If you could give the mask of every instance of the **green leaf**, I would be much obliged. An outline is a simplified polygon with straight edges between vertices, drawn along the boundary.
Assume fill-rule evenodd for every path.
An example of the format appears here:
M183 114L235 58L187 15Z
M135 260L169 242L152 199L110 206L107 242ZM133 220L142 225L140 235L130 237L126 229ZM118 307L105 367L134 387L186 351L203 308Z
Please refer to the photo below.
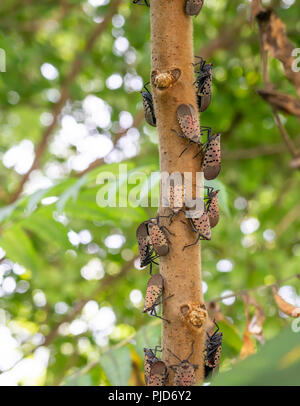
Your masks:
M248 386L262 386L266 385L275 386L280 386L284 385L289 386L299 386L300 366L300 338L299 333L294 332L290 329L286 329L277 337L260 348L258 353L249 357L245 360L238 363L229 371L221 373L211 382L213 386L223 385L228 386L239 386L243 385Z
M223 322L218 322L219 327L223 334L223 340L235 353L239 353L242 347L242 340L239 335L237 329L234 325L227 322L221 321Z
M6 230L4 230L0 239L0 245L6 252L7 258L22 265L26 268L31 270L35 272L39 270L39 261L36 253L31 241L25 231L21 227L20 225L16 225Z
M128 385L129 380L131 372L131 357L129 348L125 346L120 348L110 350L103 354L100 358L100 364L104 371L111 385L116 386L124 386Z
M64 386L92 386L92 380L91 376L87 374L82 376L66 378L65 383L64 381Z
M42 209L32 215L27 219L23 220L20 224L26 229L30 230L38 236L43 240L52 244L55 244L65 249L65 250L71 247L69 240L67 235L68 231L64 225L54 220L49 214L47 209Z
M86 176L88 175L83 175L80 179L73 183L73 185L68 188L61 196L57 202L57 208L59 212L62 212L66 203L67 203L70 198L72 198L74 203L76 200L79 192L82 187L86 182L88 177Z
M38 190L30 196L28 202L26 210L27 215L30 215L36 208L38 203L42 198L49 190L51 188L46 188L48 189L40 189Z
M161 325L160 323L154 322L142 327L137 333L135 338L136 340L136 350L142 359L144 358L144 347L150 348L154 348L155 346L160 345Z

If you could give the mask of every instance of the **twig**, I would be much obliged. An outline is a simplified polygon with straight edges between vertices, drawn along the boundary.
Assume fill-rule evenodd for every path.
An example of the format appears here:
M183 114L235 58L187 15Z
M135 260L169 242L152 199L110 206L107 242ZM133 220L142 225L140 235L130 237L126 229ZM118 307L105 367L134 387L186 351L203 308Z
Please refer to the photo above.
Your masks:
M32 171L38 167L42 155L47 146L50 137L57 124L62 109L69 97L70 90L70 86L81 70L84 59L83 55L91 50L96 41L108 25L119 6L122 0L115 0L113 3L111 8L101 24L100 23L91 34L86 43L83 53L77 56L74 60L69 74L63 84L60 93L61 95L59 101L53 106L52 115L53 119L52 122L45 130L41 140L36 149L35 158L31 167L28 171L22 178L16 190L10 199L10 203L16 201L22 192L24 185L28 179Z
M272 111L275 122L284 141L292 156L295 158L300 155L296 148L293 142L289 136L284 126L283 126L277 111L273 106Z
M281 221L274 230L277 236L280 235L286 231L290 226L290 225L294 223L294 221L298 220L299 218L300 207L300 203L298 202L283 218Z
M241 296L242 296L246 293L260 290L265 289L269 289L275 286L295 278L300 278L300 273L293 275L284 279L278 280L274 283L269 285L261 285L256 287L238 291L231 294L226 295L222 296L216 298L206 302L207 305L213 303L217 302L222 301L225 299Z

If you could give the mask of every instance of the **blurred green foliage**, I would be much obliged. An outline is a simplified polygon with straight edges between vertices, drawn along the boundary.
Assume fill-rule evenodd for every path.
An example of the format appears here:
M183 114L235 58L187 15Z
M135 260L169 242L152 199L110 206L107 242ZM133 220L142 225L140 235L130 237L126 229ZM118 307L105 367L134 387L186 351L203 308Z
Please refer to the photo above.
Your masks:
M141 312L142 303L131 299L146 291L147 273L131 266L128 272L118 278L124 267L138 255L135 233L138 224L156 213L156 208L138 207L116 208L112 207L100 208L96 201L99 188L97 180L101 172L110 171L118 177L119 164L112 159L79 178L69 159L80 154L75 144L69 143L65 154L57 153L54 142L62 127L58 125L42 158L39 168L32 174L45 180L41 187L30 189L13 204L9 200L22 178L14 169L3 164L5 153L26 139L37 145L45 129L45 113L52 113L55 98L71 68L72 61L82 52L87 38L109 10L111 4L96 7L84 0L28 2L22 7L22 0L8 0L0 6L0 47L6 51L6 72L0 73L0 150L1 162L0 213L1 225L0 246L4 251L1 272L0 323L8 328L17 345L18 353L32 358L37 346L45 344L50 349L47 367L29 382L24 378L10 378L20 384L75 385L139 384L142 378L143 362L143 346L159 344L160 328ZM221 189L221 219L210 244L203 244L203 278L207 285L206 300L211 300L227 291L237 291L271 283L299 272L300 241L299 216L289 217L288 213L299 203L300 173L289 168L290 156L273 121L270 108L255 92L262 86L260 54L257 27L251 28L248 19L250 2L239 0L208 0L199 17L194 19L194 37L196 54L216 39L226 35L233 23L240 24L239 34L233 37L230 46L215 50L209 61L214 63L213 99L210 108L201 115L201 124L211 126L222 133L223 157L222 171L215 186ZM109 89L106 81L112 74L140 76L144 82L148 81L150 70L150 51L149 10L124 0L118 11L119 18L110 23L91 51L82 56L82 69L70 87L70 98L61 115L75 116L78 123L82 122L83 102L88 95L94 95L106 102L110 109L112 125L98 131L113 140L116 136L120 112L127 110L134 118L142 107L140 94L122 87ZM231 305L219 304L228 322L220 325L225 336L220 371L229 369L237 359L242 345L245 320L243 303L238 297ZM280 347L290 351L288 340L298 335L279 332L290 324L290 320L279 315L269 289L253 294L265 309L264 337L268 340L278 336L265 350L268 358ZM138 127L140 132L136 154L132 157L120 156L132 176L142 171L148 175L159 170L156 132L144 123ZM272 2L287 28L290 39L299 47L300 11L296 4L286 7L284 2ZM243 362L237 371L217 377L216 384L254 384L257 380L247 380L246 376L260 354ZM284 77L279 61L271 61L271 79L282 91L295 94L293 87ZM287 130L299 147L299 123L294 117L282 116ZM58 70L58 76L50 81L41 74L41 66L47 62ZM144 196L147 189L153 197L158 196L158 182L151 186L148 181L138 184L138 191ZM241 224L250 218L258 219L259 227L249 234L242 233ZM215 265L222 259L229 259L234 267L230 272L219 272ZM261 384L272 384L271 363L268 371L257 373ZM97 274L93 277L84 277L87 264L96 259ZM128 39L129 44L126 52L116 52L116 38ZM114 235L123 236L122 244L116 248L108 244L107 238ZM87 300L87 306L72 319L72 311L81 300ZM282 144L282 149L266 155L263 147ZM122 196L122 180L116 186L112 180L107 187L117 186L117 197ZM90 242L79 238L81 230L89 230ZM11 291L2 289L6 278L8 284L17 286ZM275 230L275 239L268 238L265 230ZM288 283L299 290L299 282L292 280ZM112 323L101 328L107 317L111 317ZM114 148L122 153L124 146L121 142ZM278 370L276 374L276 384L281 384ZM34 185L33 175L29 180L30 186ZM57 171L51 175L50 167Z

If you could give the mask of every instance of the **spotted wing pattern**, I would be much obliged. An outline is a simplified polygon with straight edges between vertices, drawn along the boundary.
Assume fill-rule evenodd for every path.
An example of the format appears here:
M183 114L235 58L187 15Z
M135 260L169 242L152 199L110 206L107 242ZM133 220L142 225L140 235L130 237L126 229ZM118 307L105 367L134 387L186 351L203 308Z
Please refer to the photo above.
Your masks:
M208 335L206 342L204 357L205 371L205 377L207 377L212 373L214 369L218 368L222 349L222 342L223 336L221 332L220 333L218 328L212 336Z
M210 240L211 238L211 229L207 212L206 213L206 209L200 218L193 218L192 220L194 225L197 230L205 240Z
M149 279L146 291L145 302L143 311L144 313L150 310L157 304L158 304L158 300L161 295L162 294L164 285L162 276L159 274L155 274Z
M185 7L185 11L187 15L192 16L198 16L202 8L204 1L205 0L186 0Z
M214 193L213 191L209 197L210 198L209 207L207 213L208 213L210 226L211 228L215 227L218 223L219 219L218 197L218 192L220 191L215 191Z
M191 141L200 144L200 128L197 115L195 109L191 104L187 105L182 103L177 109L177 117L179 124L184 136Z
M147 226L146 222L142 222L137 229L136 233L138 244L140 260L141 264L142 264L150 253L150 246L151 240L149 235L148 234Z
M148 124L154 127L156 127L156 118L154 110L153 99L151 94L145 87L145 91L143 91L141 92L142 96L145 119Z
M153 247L155 251L159 256L163 256L167 255L169 251L169 247L167 238L165 234L159 225L155 222L150 222L148 226L149 233Z
M220 134L216 134L209 140L206 149L203 164L203 170L205 179L211 180L216 178L220 172L221 168L221 155L220 138Z
M170 207L174 213L176 213L180 211L184 205L184 185L170 185Z
M200 64L200 69L201 70L197 71L198 75L196 82L196 91L198 108L201 113L206 110L210 104L211 100L212 75L212 64L206 64L204 60Z
M148 383L150 378L151 366L154 365L152 364L158 360L158 359L151 349L144 348L144 366L145 380L146 386Z
M195 368L191 363L187 361L183 361L181 365L175 366L175 371L174 382L175 386L192 386L195 382Z
M167 368L166 364L162 361L157 361L151 366L150 375L148 386L163 386L166 384L166 380L168 375L167 372Z

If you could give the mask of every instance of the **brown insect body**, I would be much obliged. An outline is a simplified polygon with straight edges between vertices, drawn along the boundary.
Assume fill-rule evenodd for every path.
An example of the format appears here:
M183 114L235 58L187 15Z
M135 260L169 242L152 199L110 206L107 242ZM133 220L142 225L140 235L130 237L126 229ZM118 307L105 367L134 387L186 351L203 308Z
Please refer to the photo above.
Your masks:
M205 154L203 162L203 170L205 179L212 180L216 178L220 172L221 168L221 155L220 138L221 134L219 133L209 137L205 150Z
M170 215L166 216L159 216L162 217L168 217L170 220L170 224L172 223L174 216L184 209L184 204L185 194L184 185L181 184L183 183L177 184L173 182L169 187L168 194L168 198L164 197L163 198L163 202L169 207L172 212Z
M198 367L198 365L191 364L189 360L193 353L193 349L194 343L192 343L192 351L188 358L184 360L182 360L169 350L170 353L181 362L177 363L179 364L171 365L170 368L175 372L174 381L174 385L177 386L192 386L195 382L195 371Z
M154 127L156 127L156 118L154 110L153 100L152 95L146 87L148 83L144 85L144 89L146 89L140 92L142 96L143 105L145 117L146 122L150 125Z
M185 11L187 15L192 16L198 16L202 8L204 1L205 0L186 0L185 5Z
M200 128L198 120L198 116L194 108L191 104L187 105L188 104L182 104L178 106L176 111L179 124L181 129L183 133L181 136L188 139L188 140L197 144L201 144L200 139Z
M141 264L144 262L147 257L149 253L151 241L150 236L149 236L146 222L142 222L138 227L136 233L138 244L140 260Z
M164 231L164 227L159 226L157 218L153 218L155 219L150 219L148 223L148 230L152 245L156 254L160 256L164 256L168 254L169 250L169 242L167 237Z
M211 240L211 229L209 221L209 218L204 204L203 207L203 211L200 212L199 217L195 214L194 217L190 217L188 218L192 231L198 234L196 239L193 244L189 244L184 246L183 250L188 247L193 246L197 244L199 240Z
M195 82L196 90L197 102L199 111L202 112L206 110L210 104L211 100L212 75L213 64L206 64L206 62L201 56L196 58L200 58L200 62L193 65L195 66L199 65L199 70L195 71L198 75Z
M160 300L163 292L164 286L164 282L163 277L159 274L154 274L156 275L152 275L148 282L146 291L145 302L144 306L143 313L150 311L156 306L160 304Z
M219 332L219 328L217 324L216 323L217 329L211 336L207 333L207 337L205 349L204 354L205 374L205 378L209 377L218 367L221 353L222 349L222 342L223 336L222 332Z
M166 364L162 361L160 360L156 362L151 366L150 375L150 377L148 386L165 386L168 375L168 370Z
M144 348L144 362L145 382L147 386L150 378L151 368L154 363L161 360L156 356L157 351L160 351L157 349L161 347L159 346L157 346L156 348L155 346L154 353L152 349L150 349Z
M209 219L211 229L212 228L216 226L218 224L219 220L218 196L218 194L219 190L215 190L212 188L208 188L207 203L207 212Z

